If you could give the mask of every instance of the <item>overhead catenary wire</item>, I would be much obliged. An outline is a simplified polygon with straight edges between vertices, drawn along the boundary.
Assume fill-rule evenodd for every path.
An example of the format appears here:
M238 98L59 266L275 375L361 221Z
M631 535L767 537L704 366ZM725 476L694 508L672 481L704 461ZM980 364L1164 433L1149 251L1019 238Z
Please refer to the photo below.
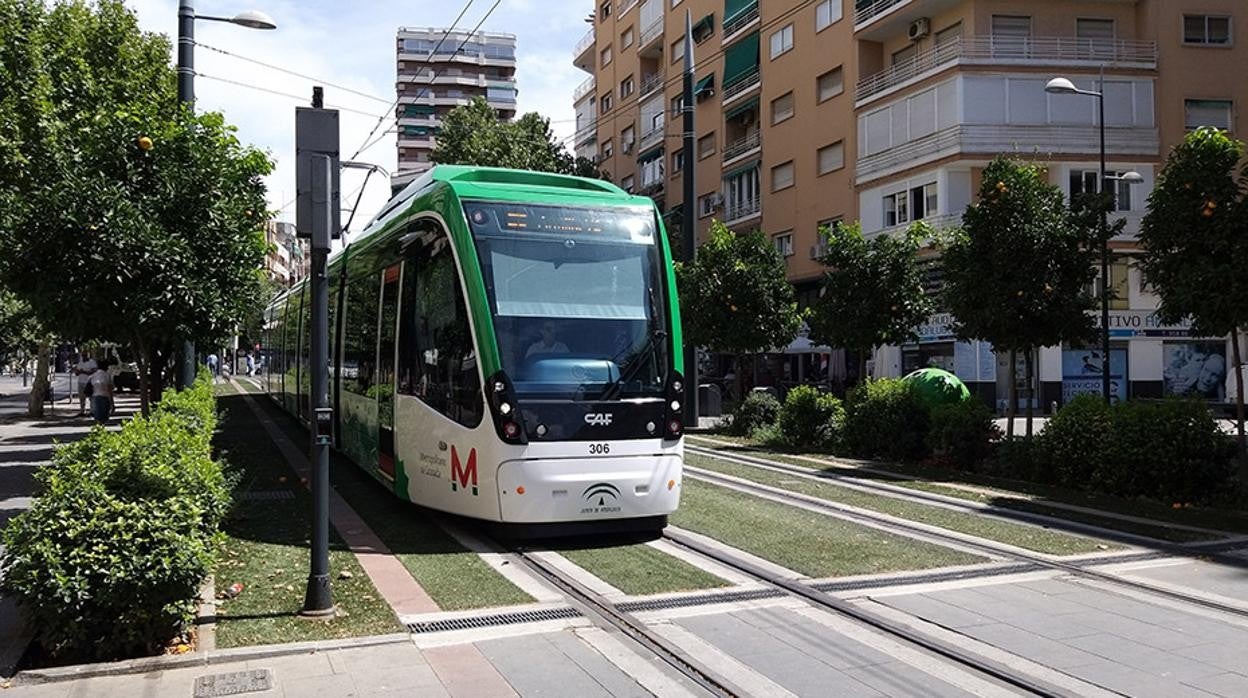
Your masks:
M308 102L308 95L298 95L230 79L218 77L197 71L196 76L261 92L302 102ZM332 108L365 116L376 117L377 114L339 105L326 105Z
M320 85L328 86L344 92L382 103L389 103L390 99L381 97L328 81L323 79L259 60L200 42L196 42L196 46L202 48L280 72L311 81Z

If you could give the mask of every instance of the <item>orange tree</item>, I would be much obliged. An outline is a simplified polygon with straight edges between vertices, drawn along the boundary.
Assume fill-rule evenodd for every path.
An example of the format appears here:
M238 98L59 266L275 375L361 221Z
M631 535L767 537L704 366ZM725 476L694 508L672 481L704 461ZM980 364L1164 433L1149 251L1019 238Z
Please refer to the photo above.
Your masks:
M1204 127L1191 133L1171 151L1149 198L1139 237L1144 253L1139 262L1145 277L1161 298L1158 314L1163 322L1176 322L1190 317L1194 336L1230 336L1236 388L1237 434L1241 486L1248 492L1248 446L1245 442L1244 407L1244 373L1239 334L1248 326L1248 199L1245 194L1248 168L1238 169L1245 150L1243 143L1214 128Z

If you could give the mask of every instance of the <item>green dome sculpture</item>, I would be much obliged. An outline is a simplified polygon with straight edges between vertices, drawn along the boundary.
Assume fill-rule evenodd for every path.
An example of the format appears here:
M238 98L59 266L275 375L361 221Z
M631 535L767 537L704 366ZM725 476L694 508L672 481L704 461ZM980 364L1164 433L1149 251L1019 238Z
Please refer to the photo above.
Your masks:
M959 378L950 372L936 368L924 368L911 372L902 379L913 385L921 400L930 407L946 404L954 404L965 401L971 398L971 392Z

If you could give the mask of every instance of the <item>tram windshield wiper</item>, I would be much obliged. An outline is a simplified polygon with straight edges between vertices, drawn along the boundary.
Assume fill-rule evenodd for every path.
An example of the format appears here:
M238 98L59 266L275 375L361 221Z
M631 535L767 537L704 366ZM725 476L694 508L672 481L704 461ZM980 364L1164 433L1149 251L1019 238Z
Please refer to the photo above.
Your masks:
M632 361L626 370L622 372L619 378L605 389L600 400L613 400L617 398L625 385L632 381L646 364L649 357L653 356L657 362L658 358L655 351L659 342L667 338L668 334L664 329L654 328L647 341L638 352L634 353Z

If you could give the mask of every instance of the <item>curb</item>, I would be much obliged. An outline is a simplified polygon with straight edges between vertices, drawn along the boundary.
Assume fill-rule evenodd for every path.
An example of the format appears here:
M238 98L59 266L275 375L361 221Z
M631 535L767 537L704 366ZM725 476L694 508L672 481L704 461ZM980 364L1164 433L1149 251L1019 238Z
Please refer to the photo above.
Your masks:
M176 656L156 657L20 671L12 680L15 686L55 683L95 677L137 674L196 666L216 665L239 661L262 659L299 654L314 654L319 652L413 642L409 633L396 633L385 635L235 648Z

